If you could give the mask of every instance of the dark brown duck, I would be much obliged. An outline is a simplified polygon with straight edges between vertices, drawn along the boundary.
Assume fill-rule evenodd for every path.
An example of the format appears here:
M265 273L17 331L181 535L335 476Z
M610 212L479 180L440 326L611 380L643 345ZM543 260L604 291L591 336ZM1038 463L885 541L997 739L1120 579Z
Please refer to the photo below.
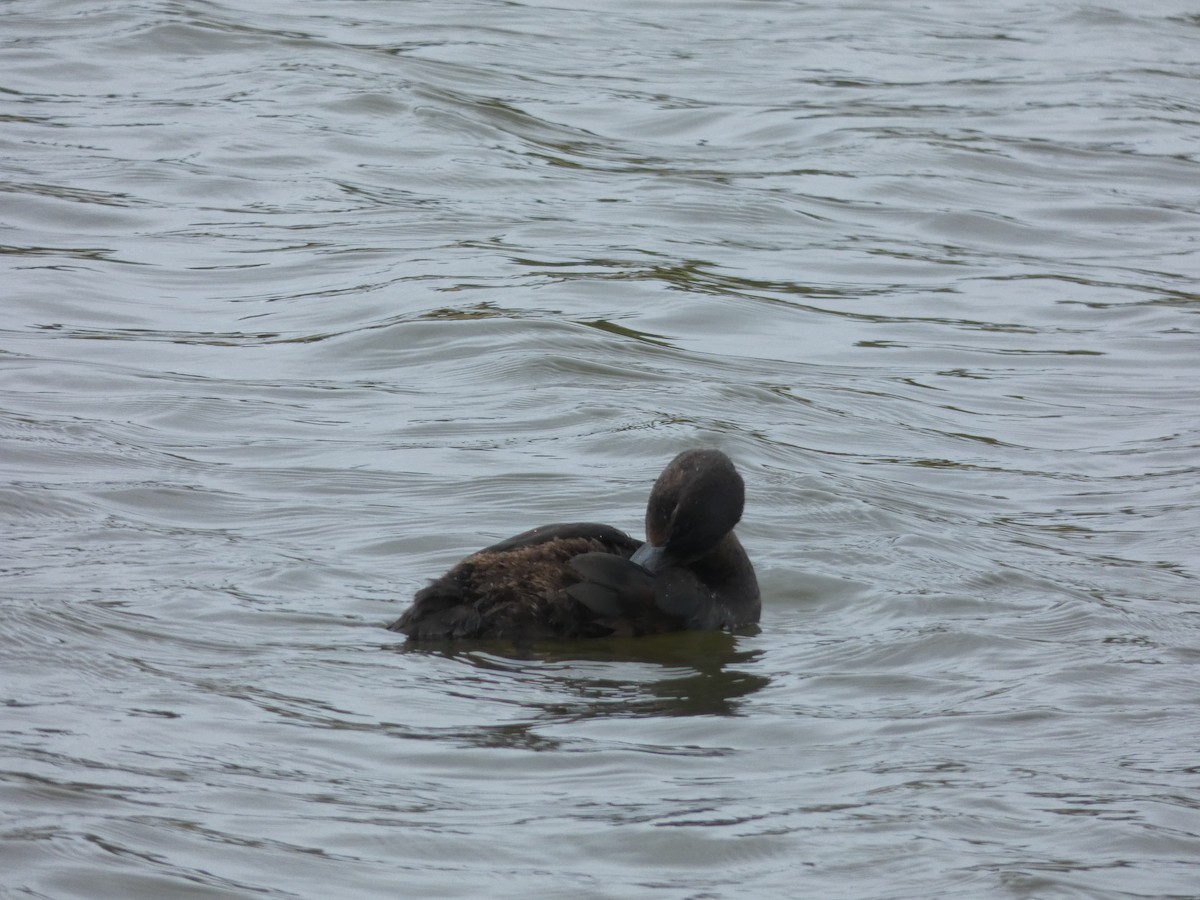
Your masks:
M472 554L417 593L412 606L388 628L420 641L456 638L507 638L522 641L546 637L572 638L637 635L681 630L731 629L758 622L761 601L754 569L733 530L744 510L744 483L731 462L720 450L685 450L669 463L652 488L646 514L647 542L641 542L614 528L595 523L568 523L540 526Z

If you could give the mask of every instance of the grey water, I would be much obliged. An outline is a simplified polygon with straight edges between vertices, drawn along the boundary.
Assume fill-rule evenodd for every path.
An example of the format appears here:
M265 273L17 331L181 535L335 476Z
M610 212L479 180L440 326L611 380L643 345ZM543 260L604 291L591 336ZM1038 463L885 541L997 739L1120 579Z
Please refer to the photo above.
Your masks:
M15 0L0 6L0 889L3 897L1134 898L1200 895L1200 4L1171 0L1145 4L714 0L564 2L261 0ZM648 487L671 455L713 445L734 457L749 487L740 535L760 574L765 609L758 633L677 635L638 641L410 649L385 628L421 585L473 549L545 521L600 520L639 534Z

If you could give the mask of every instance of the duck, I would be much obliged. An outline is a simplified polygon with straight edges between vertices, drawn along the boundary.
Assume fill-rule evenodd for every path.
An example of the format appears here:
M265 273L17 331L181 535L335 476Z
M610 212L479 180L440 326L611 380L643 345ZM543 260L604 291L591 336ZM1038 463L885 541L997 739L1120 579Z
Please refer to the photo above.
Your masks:
M417 592L410 607L387 628L417 642L501 638L523 643L546 638L630 637L684 630L733 630L757 624L762 606L754 568L733 530L743 516L745 484L729 457L717 449L690 449L671 459L652 487L645 515L646 541L640 541L612 526L587 522L550 524L536 527L471 554Z

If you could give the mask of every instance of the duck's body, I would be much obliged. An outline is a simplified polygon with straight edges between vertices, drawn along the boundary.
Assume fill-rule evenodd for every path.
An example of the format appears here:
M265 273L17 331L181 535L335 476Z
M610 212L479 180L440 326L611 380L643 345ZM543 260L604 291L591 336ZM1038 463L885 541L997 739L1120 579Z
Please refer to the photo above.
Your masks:
M581 638L636 635L688 629L735 628L757 622L761 608L754 569L732 530L742 513L744 490L741 479L725 454L710 449L681 453L668 465L654 486L646 513L647 540L645 544L614 528L594 523L572 523L541 526L476 552L417 593L413 605L388 628L420 641L454 638L508 638L523 641L546 637Z

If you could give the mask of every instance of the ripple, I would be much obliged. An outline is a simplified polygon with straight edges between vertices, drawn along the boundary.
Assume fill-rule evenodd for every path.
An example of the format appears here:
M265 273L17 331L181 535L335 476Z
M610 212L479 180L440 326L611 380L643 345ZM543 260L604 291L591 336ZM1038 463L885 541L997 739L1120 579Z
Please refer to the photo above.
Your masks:
M598 10L505 4L198 5L187 0L152 7L82 4L6 15L3 160L6 320L0 331L3 573L4 807L11 815L0 848L14 891L59 896L395 894L486 896L939 895L1189 895L1193 889L1196 655L1195 209L1195 22L1187 10L878 8L849 4L697 3L658 8L617 0ZM578 647L405 649L383 628L427 578L474 548L544 521L598 520L639 532L647 490L666 457L697 443L725 448L747 478L743 538L765 591L761 632Z

